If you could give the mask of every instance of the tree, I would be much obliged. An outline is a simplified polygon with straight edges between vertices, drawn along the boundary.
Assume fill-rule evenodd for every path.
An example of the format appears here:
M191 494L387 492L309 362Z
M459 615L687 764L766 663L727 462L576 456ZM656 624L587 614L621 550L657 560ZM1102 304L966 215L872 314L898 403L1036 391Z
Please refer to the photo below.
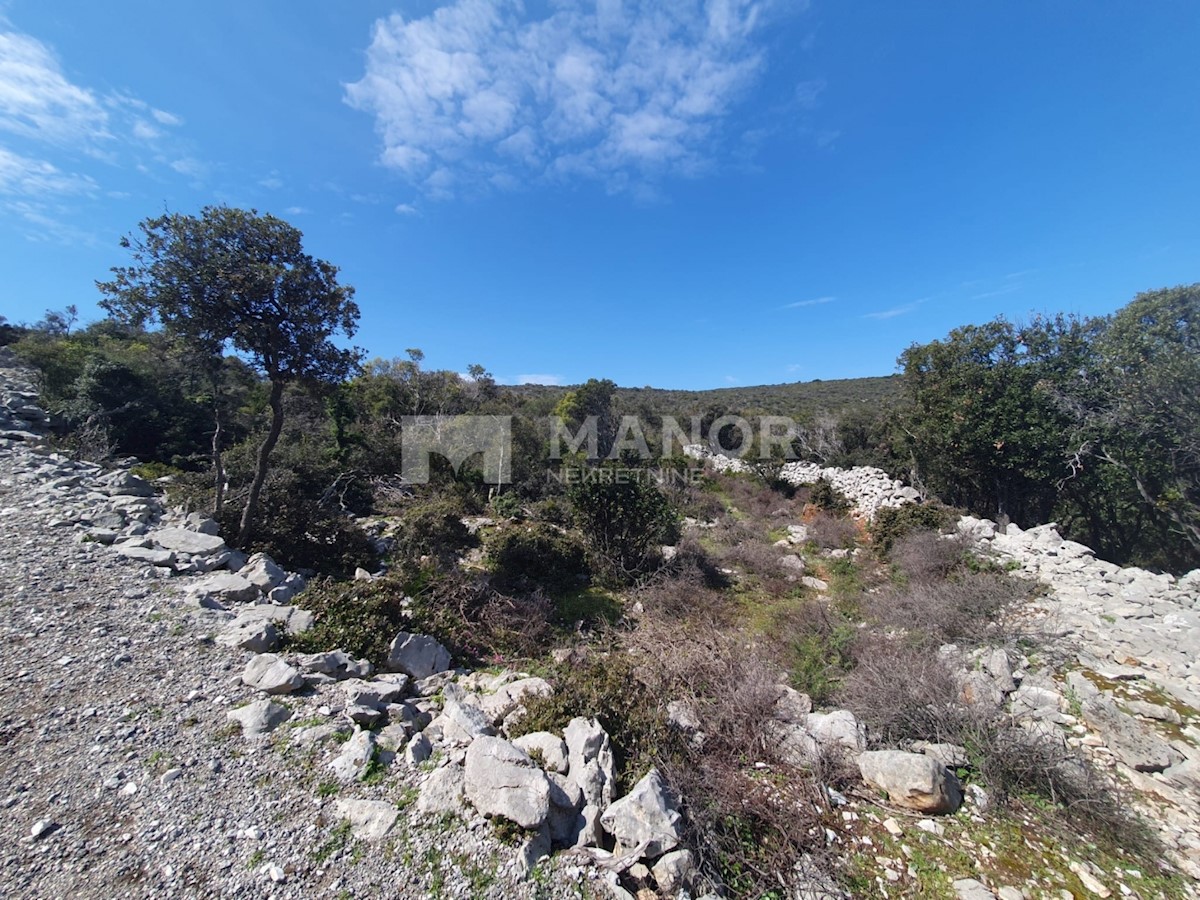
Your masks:
M592 378L582 385L572 389L562 396L552 412L554 416L577 428L590 418L595 418L599 459L607 457L616 438L618 421L614 408L616 384L608 379L599 380Z
M1200 283L1141 294L1106 321L1096 343L1096 365L1079 369L1060 395L1074 420L1072 465L1077 476L1084 476L1093 461L1112 467L1131 485L1147 513L1161 522L1180 547L1161 546L1163 562L1181 568L1200 563Z
M352 338L360 314L351 287L337 284L337 267L303 252L301 231L273 216L222 206L208 206L197 217L172 212L140 222L141 236L122 238L121 245L132 252L133 265L113 268L113 280L96 284L105 297L100 304L110 315L136 323L159 322L168 334L207 359L219 358L228 346L238 353L269 383L270 427L257 452L255 470L243 510L235 543L242 547L248 541L272 452L283 428L283 390L290 384L309 386L342 382L356 367L360 353L355 349L338 348L330 338L339 333ZM217 419L214 440L214 469L220 472L220 405L213 403ZM214 365L211 370L216 379L222 368Z
M1088 353L1088 325L1068 317L1038 319L1021 328L1001 318L983 325L955 328L945 340L910 347L899 357L910 404L904 423L918 478L947 503L963 506L978 514L1008 516L1026 525L1044 521L1052 513L1066 469L1064 455L1069 420L1056 401L1052 389L1082 367Z

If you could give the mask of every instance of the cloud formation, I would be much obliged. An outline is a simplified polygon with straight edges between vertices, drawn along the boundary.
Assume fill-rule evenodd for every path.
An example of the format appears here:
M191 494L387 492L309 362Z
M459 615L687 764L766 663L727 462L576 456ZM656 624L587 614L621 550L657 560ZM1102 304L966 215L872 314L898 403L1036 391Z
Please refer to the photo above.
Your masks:
M532 180L582 177L600 180L612 190L636 189L664 174L698 175L712 166L721 144L721 122L765 68L765 56L756 39L773 0L624 0L559 0L544 19L524 19L520 0L458 0L423 17L407 20L398 14L376 21L362 79L345 87L346 103L374 116L383 144L381 160L433 197L486 187L510 189Z
M924 303L925 299L879 311L863 314L860 318L879 320L887 320L911 313Z
M829 296L826 296L817 298L789 303L779 308L782 309L793 309L806 308L830 303L835 301L837 297Z
M70 81L50 47L32 36L11 29L0 15L0 210L12 214L34 230L26 235L35 238L57 235L77 241L83 233L62 223L62 204L72 198L101 196L102 190L95 177L79 170L86 160L119 165L121 147L131 154L147 150L158 154L169 130L183 123L177 115L155 108L125 93L99 93Z

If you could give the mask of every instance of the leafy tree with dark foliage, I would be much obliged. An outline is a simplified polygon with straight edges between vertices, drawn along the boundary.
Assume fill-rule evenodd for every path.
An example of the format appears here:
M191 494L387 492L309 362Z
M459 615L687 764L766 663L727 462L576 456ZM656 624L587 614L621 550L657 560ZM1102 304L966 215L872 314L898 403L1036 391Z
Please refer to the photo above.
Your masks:
M159 321L168 333L199 354L212 358L230 346L269 382L270 427L258 450L255 471L242 513L236 544L246 545L273 451L284 424L283 394L288 384L338 384L357 367L359 352L337 347L330 339L338 333L353 337L359 315L351 287L337 284L337 267L303 252L300 230L273 216L222 206L209 206L197 217L172 212L140 222L141 236L123 238L122 246L132 251L133 265L113 268L113 280L97 284L106 298L100 303L111 315L137 323Z

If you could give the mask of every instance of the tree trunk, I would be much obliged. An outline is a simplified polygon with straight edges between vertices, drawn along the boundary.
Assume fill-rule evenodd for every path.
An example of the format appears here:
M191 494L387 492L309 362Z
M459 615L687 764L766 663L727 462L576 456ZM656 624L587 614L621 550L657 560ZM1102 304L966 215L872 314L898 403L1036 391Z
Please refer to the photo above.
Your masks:
M214 515L220 515L223 506L225 485L225 473L223 467L221 440L223 431L219 405L214 401L213 415L214 414L215 429L212 440L212 455L214 470L215 488Z
M248 541L253 519L267 472L269 457L280 435L283 423L282 397L284 386L283 381L272 381L269 403L272 413L270 429L258 451L255 473L241 519L236 546L243 549Z

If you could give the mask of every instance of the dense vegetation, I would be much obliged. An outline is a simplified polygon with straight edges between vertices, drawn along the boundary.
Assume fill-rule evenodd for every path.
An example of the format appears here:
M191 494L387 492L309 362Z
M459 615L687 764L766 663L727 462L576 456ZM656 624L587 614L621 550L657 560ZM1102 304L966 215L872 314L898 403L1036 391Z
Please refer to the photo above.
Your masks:
M987 716L953 714L954 682L936 660L938 644L1015 646L1028 638L1001 627L1001 612L1029 590L936 535L959 508L1029 526L1050 519L1112 560L1178 571L1200 564L1200 285L1143 294L1110 318L987 322L905 350L897 377L704 392L623 389L600 379L570 388L501 388L479 364L467 376L422 368L423 354L365 363L328 339L353 333L358 313L332 267L302 254L298 232L270 218L214 207L197 218L166 216L144 222L133 262L102 284L112 318L76 330L71 309L26 327L0 323L0 338L42 371L42 401L58 416L62 448L89 458L138 455L148 476L167 477L173 500L218 516L231 540L325 575L304 595L318 625L295 644L302 649L342 648L378 660L399 627L434 633L465 663L518 661L554 679L556 695L530 704L525 728L559 727L573 715L597 715L612 734L627 785L654 762L686 796L690 836L706 870L740 896L770 896L780 872L823 853L825 828L838 823L819 784L841 784L835 759L816 779L787 762L765 728L782 679L819 702L849 704L884 740L951 740L972 749L963 777L987 786L1007 810L1049 810L1056 823L1130 861L1153 859L1156 849L1091 771ZM574 430L593 419L599 452L622 446L622 416L640 416L649 446L658 446L663 418L699 419L704 435L724 416L790 415L800 425L791 443L798 456L831 465L875 464L912 481L938 501L884 514L866 531L827 483L796 491L761 475L663 479L662 473L687 471L679 458L591 461L579 450L553 454L552 413ZM512 482L501 487L483 482L477 456L456 470L435 458L427 485L402 481L404 416L463 413L512 416ZM705 727L703 742L668 721L664 699L683 700ZM387 574L368 583L344 580L360 564ZM801 521L808 536L782 549L776 543ZM827 592L802 583L800 569L825 581ZM562 469L615 477L563 480ZM755 758L788 776L765 779Z

